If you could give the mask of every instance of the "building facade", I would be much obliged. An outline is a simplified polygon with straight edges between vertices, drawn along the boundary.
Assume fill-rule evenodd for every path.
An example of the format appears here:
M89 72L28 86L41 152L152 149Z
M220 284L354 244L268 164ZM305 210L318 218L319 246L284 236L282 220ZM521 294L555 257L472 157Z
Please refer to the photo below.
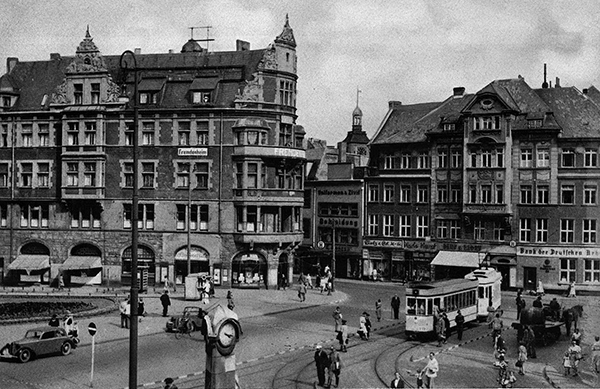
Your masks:
M136 72L118 55L102 55L88 31L72 57L51 54L49 61L20 62L16 57L7 59L7 73L0 78L0 261L5 282L54 282L60 273L67 284L131 281L131 240L134 136L138 142L139 241L138 259L142 277L151 285L167 278L180 284L189 272L211 275L217 285L240 287L276 286L278 272L292 273L293 248L302 241L301 213L303 198L305 152L303 147L304 129L296 123L297 56L293 32L286 17L283 30L266 49L250 50L250 43L237 41L236 51L209 52L190 39L179 53L144 54L135 49ZM137 122L132 111L135 103L138 109Z
M503 288L521 288L534 291L540 281L547 289L564 290L574 281L580 290L600 291L600 255L598 237L598 187L600 140L600 101L595 86L581 91L573 87L561 87L558 78L554 89L545 84L539 89L531 88L522 77L515 79L493 81L475 94L465 94L464 88L455 88L451 96L445 101L408 105L394 101L371 143L369 175L365 179L367 202L364 245L366 259L390 278L411 279L429 279L460 276L483 263L496 267L503 275Z

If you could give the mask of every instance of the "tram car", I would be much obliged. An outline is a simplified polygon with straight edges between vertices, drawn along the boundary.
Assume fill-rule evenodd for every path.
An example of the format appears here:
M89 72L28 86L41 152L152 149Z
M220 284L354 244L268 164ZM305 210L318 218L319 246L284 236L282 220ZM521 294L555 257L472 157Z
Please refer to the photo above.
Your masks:
M499 310L501 305L501 285L502 277L501 273L492 268L481 268L465 275L465 279L477 279L479 282L477 298L478 300L478 312L477 319L480 321L484 321L488 314L488 308L490 304L494 312Z
M487 316L489 303L492 302L492 308L499 309L501 301L500 287L501 275L493 269L478 269L461 279L450 279L431 282L422 282L410 283L406 288L406 337L413 338L431 336L435 334L435 317L438 312L445 312L450 322L451 327L456 327L455 318L459 309L465 319L465 323L471 322Z

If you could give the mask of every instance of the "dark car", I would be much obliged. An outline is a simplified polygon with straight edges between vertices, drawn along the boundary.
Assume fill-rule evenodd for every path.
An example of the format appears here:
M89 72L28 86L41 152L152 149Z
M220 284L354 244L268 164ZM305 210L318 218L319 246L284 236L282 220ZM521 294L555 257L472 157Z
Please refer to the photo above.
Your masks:
M202 325L203 317L203 310L199 307L189 306L184 308L182 315L178 315L170 317L166 324L166 328L167 332L172 332L176 330L180 327L181 322L187 317L191 322L193 327L193 331L197 331L201 329Z
M46 326L31 329L27 331L24 338L11 343L6 344L0 351L0 357L5 358L17 358L21 363L26 363L33 357L52 354L59 354L66 355L70 354L73 349L77 347L79 340L78 338L67 334L63 328Z

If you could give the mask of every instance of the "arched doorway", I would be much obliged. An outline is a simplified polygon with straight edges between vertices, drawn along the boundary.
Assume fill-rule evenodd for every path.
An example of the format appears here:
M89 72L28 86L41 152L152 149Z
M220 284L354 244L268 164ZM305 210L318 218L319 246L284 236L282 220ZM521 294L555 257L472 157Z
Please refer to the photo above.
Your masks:
M200 273L208 276L210 271L210 264L208 251L201 247L197 246L191 246L190 250L191 274ZM188 253L187 246L178 250L175 255L175 279L176 283L180 284L184 282L185 278L188 274Z
M232 286L240 288L259 288L263 285L267 285L267 272L268 268L266 259L260 254L256 252L247 252L237 254L232 261Z
M281 253L279 257L278 264L278 289L285 286L285 287L289 286L293 281L289 279L289 263L288 258L289 258L287 253Z
M72 248L65 262L61 265L61 269L64 279L65 285L76 285L93 284L97 285L102 283L102 271L101 250L97 247L91 244L83 243Z
M146 270L147 272L148 285L154 286L155 282L155 255L153 251L150 247L143 245L138 245L138 279L142 280L140 270ZM122 255L122 273L121 280L123 284L131 285L132 268L131 261L132 248L129 245L124 251Z
M10 280L16 283L20 282L33 283L47 283L49 278L50 263L49 260L50 251L44 244L37 242L31 242L24 245L21 249L15 260L8 265L8 269L10 273Z

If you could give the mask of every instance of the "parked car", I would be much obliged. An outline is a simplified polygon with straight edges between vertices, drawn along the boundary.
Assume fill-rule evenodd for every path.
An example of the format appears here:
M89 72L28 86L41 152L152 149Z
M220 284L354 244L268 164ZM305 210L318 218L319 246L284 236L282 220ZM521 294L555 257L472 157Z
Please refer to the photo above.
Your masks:
M200 307L192 306L188 306L184 308L182 315L177 315L170 317L166 324L166 328L167 332L172 332L176 331L179 327L182 320L187 317L191 322L193 326L193 330L196 331L200 330L202 326L203 316L203 311Z
M5 358L17 358L20 362L24 363L28 362L31 358L44 355L55 354L69 355L73 349L75 349L79 343L79 338L67 334L64 328L46 326L30 329L28 330L22 339L6 344L0 351L0 357Z

